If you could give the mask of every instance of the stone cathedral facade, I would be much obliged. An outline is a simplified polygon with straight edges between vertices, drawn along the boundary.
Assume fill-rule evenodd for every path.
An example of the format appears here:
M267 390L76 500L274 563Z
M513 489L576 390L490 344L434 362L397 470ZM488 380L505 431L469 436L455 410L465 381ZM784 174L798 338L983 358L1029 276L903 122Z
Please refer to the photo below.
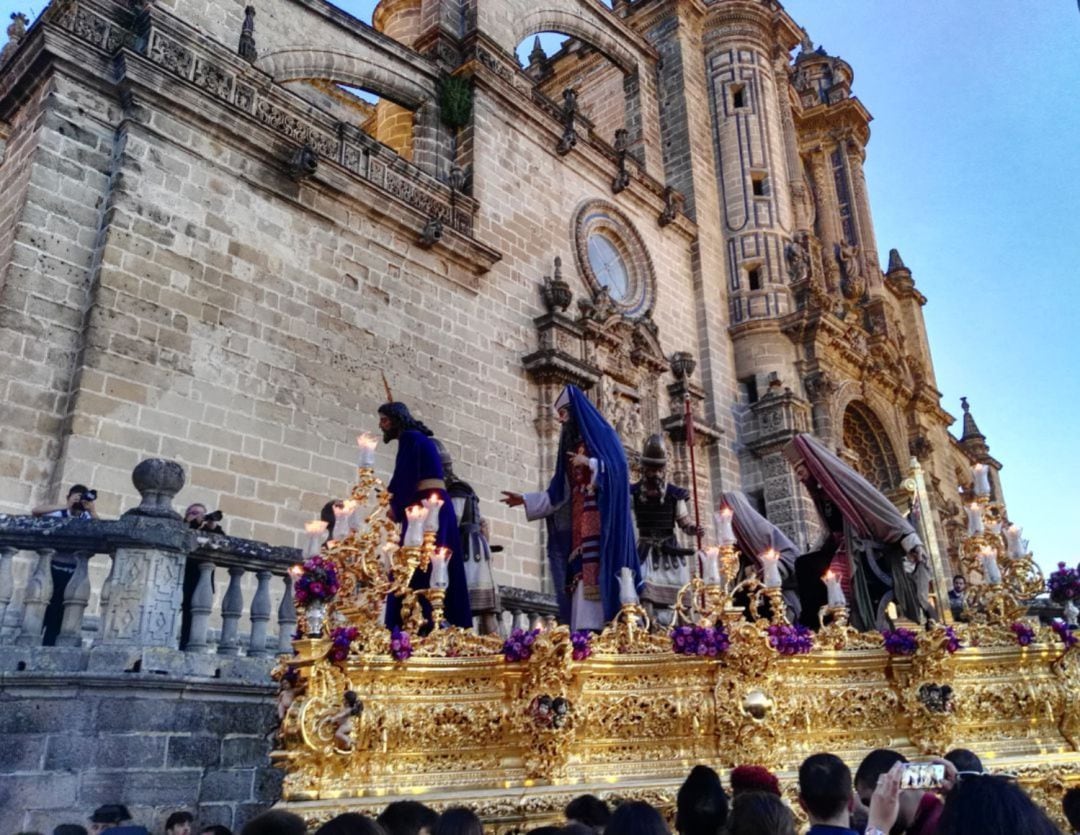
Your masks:
M681 412L688 393L694 412L698 487L705 515L721 490L742 489L802 546L815 545L816 516L780 451L796 431L813 431L905 508L910 460L922 462L942 554L953 548L971 463L988 463L999 499L998 466L967 409L960 441L949 434L921 312L926 300L896 249L878 249L863 168L872 116L853 92L853 68L815 46L776 0L617 0L610 9L593 0L381 0L370 26L319 0L54 0L36 22L15 17L0 62L0 510L19 513L80 481L100 490L100 511L111 515L136 502L129 472L148 455L183 462L189 481L180 498L223 509L229 533L284 544L350 481L357 431L375 428L382 376L447 445L461 475L478 490L501 552L498 581L534 591L543 586L540 529L495 501L500 490L537 489L551 474L557 429L549 405L566 382L589 390L635 456L648 433L665 433L673 478L687 485L691 471ZM536 45L523 65L514 51L542 31L570 36L553 55ZM381 447L378 468L388 474L394 448Z

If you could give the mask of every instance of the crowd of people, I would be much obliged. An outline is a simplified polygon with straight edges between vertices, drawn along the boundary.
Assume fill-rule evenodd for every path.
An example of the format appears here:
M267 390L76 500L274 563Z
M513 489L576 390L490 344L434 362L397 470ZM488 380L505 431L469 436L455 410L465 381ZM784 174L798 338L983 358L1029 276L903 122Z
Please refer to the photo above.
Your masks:
M799 765L794 801L801 813L797 815L784 796L779 779L764 767L751 765L733 768L726 787L717 771L705 765L695 765L678 790L672 821L649 803L632 799L612 807L594 795L581 795L566 805L561 822L524 830L524 835L796 835L953 835L1061 835L1061 830L1019 785L1013 775L987 773L976 753L960 748L930 762L911 763L899 751L878 748L865 756L854 774L837 755L818 752ZM375 819L356 812L340 814L312 831L312 835L483 835L484 828L478 816L469 808L453 807L439 813L416 800L393 801ZM87 827L69 823L55 828L53 835L151 835L144 826L131 826L131 815L122 804L109 804L94 810ZM274 808L246 822L239 835L308 835L308 826L300 815ZM164 820L164 835L233 835L224 825L196 826L193 814L178 810ZM1062 811L1072 834L1080 833L1080 787L1067 790L1062 800Z

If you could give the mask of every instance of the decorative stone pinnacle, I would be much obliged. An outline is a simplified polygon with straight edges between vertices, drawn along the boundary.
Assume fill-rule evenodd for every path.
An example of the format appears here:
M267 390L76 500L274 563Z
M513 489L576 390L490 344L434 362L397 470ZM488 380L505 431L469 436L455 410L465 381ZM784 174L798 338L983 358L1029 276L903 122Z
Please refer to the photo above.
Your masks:
M546 54L541 45L539 36L534 37L534 43L528 57L530 65L537 64L542 64L546 59Z
M238 54L244 59L252 63L257 60L257 50L254 35L254 25L255 9L252 5L245 8L245 16L240 37L238 48Z
M888 262L887 273L891 273L897 270L905 270L907 269L897 249L894 248L890 250Z
M145 516L180 520L180 515L172 509L172 498L183 488L186 479L183 467L176 461L156 458L142 460L132 471L132 482L142 498L140 505L136 508L126 511L125 516Z

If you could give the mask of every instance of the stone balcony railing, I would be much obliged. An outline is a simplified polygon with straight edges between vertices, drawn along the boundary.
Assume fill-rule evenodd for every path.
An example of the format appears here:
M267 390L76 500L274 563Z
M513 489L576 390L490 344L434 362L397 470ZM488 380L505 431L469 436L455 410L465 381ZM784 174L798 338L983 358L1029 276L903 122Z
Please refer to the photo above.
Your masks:
M183 484L183 470L173 462L154 460L142 462L132 475L144 501L115 521L0 515L0 672L37 669L105 671L149 671L194 676L262 678L275 655L291 652L297 620L289 568L301 559L299 549L270 546L261 542L190 530L172 508L171 499ZM557 611L553 595L501 586L500 632L553 625ZM61 627L51 647L43 647L43 627L54 590L51 567L58 554L75 569L63 592Z

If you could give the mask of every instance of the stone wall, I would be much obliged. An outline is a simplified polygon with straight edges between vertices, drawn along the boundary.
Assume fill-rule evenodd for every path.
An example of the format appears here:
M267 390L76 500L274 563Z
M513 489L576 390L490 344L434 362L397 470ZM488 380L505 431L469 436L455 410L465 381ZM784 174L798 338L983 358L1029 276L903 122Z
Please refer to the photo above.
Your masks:
M0 674L0 829L8 833L24 830L49 831L59 823L83 823L95 807L107 803L125 803L137 823L159 833L169 812L187 809L202 826L218 822L235 829L279 798L281 773L269 766L270 734L277 720L268 684L172 678L153 674L126 673L122 677L85 673L54 673L44 672Z

